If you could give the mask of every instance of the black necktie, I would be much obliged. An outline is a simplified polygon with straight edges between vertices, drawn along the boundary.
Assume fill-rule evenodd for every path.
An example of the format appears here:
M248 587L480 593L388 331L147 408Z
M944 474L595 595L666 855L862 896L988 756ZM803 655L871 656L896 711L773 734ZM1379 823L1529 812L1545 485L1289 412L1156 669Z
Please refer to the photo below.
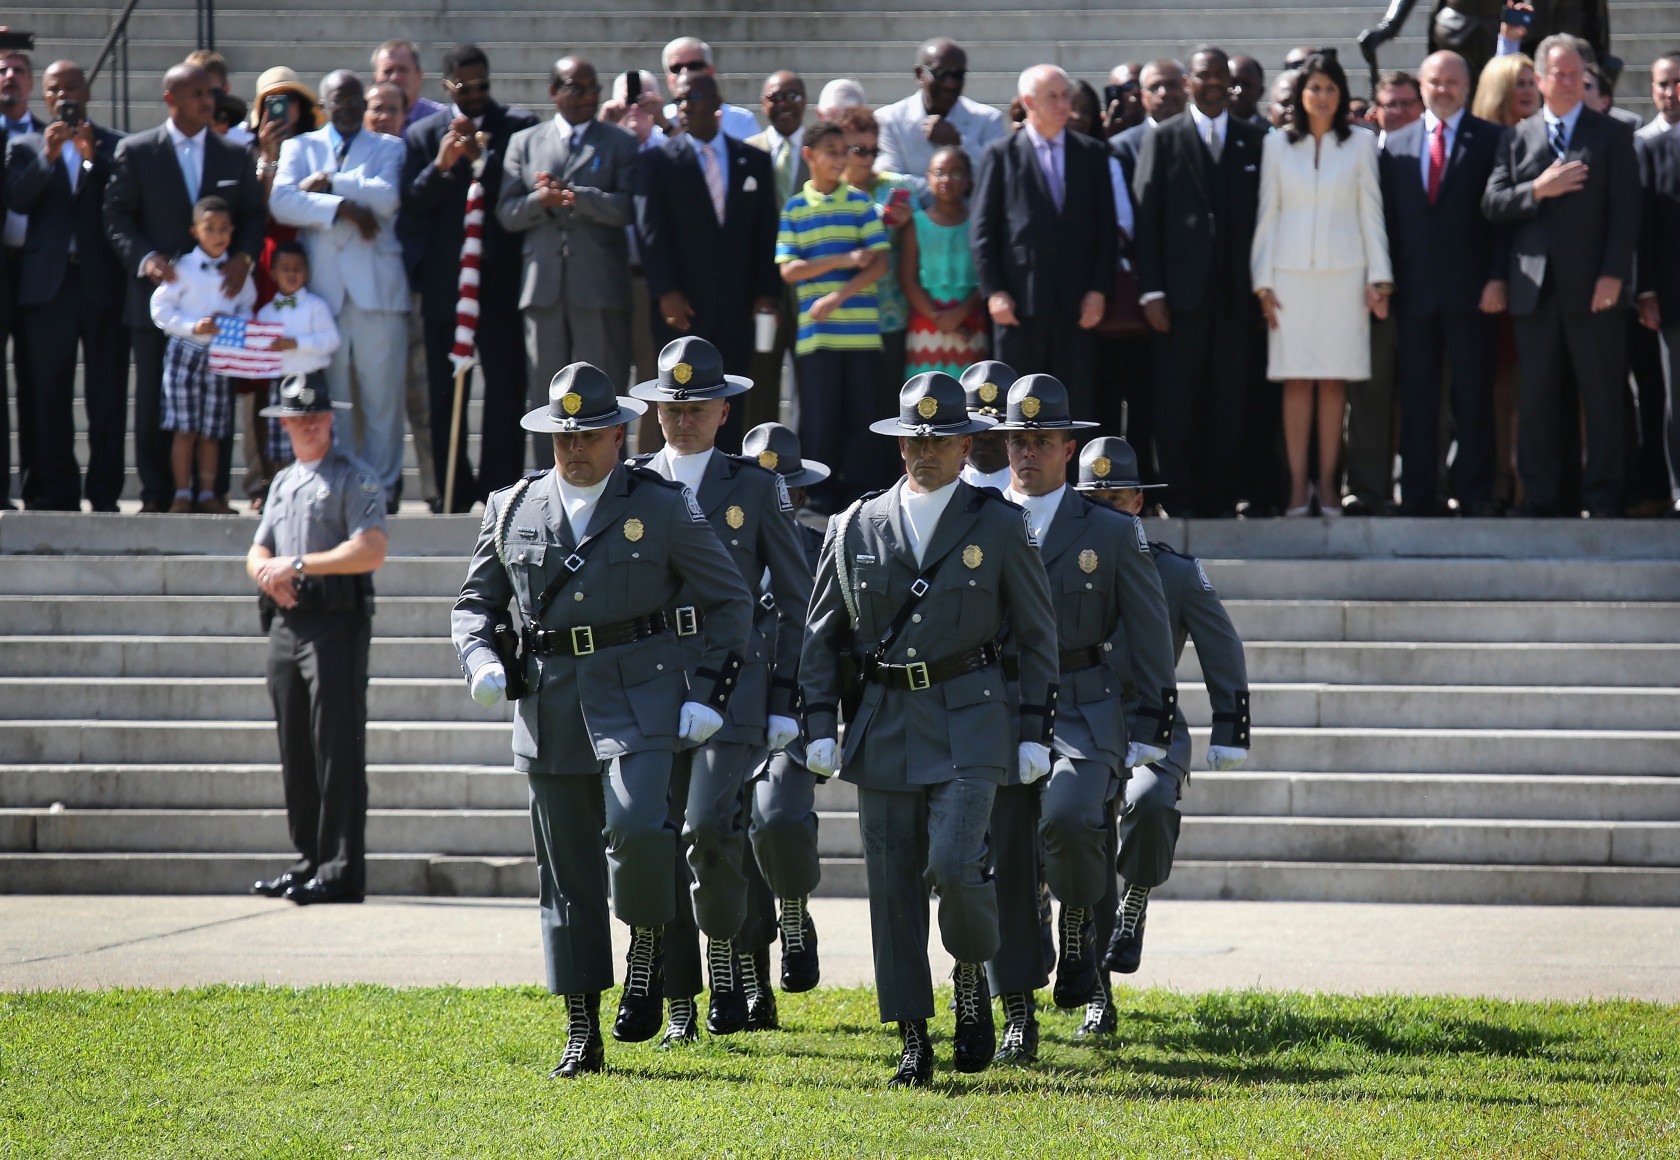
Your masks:
M201 266L204 271L219 271L225 266L225 259L219 260L211 260L207 259L201 261Z

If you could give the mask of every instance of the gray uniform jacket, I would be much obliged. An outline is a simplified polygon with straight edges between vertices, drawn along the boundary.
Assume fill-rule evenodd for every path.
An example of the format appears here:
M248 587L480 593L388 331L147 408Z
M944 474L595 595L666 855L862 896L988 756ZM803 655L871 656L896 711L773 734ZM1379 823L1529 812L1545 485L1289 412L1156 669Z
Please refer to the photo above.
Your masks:
M1187 637L1194 642L1211 703L1213 722L1211 744L1246 749L1251 745L1251 712L1243 644L1198 559L1177 553L1162 542L1150 542L1166 599L1173 637L1174 661L1182 656ZM1169 761L1186 770L1191 756L1187 722L1181 709L1175 712L1173 739Z
M898 507L902 480L891 489L860 501L843 545L834 540L840 517L832 519L819 562L800 666L808 739L837 737L841 654L872 652L911 593L911 584L938 565L930 587L882 660L890 664L941 661L998 640L1007 621L1017 642L1021 703L1014 707L1001 666L989 666L915 691L866 681L856 718L847 724L842 778L868 788L890 790L940 783L961 776L985 776L1000 784L1017 762L1017 741L1050 742L1057 677L1056 619L1042 562L1024 527L1023 512L993 491L958 482L927 546L919 569ZM845 551L860 619L855 631L838 583L835 556Z
M495 211L501 226L511 233L523 233L522 276L519 307L552 307L563 302L595 309L628 309L630 304L629 250L625 227L633 223L632 197L638 148L633 135L604 121L588 125L579 148L571 148L570 130L561 119L555 118L513 134L503 161L500 199ZM548 172L574 190L577 200L572 208L547 208L536 199L535 184L538 172Z
M750 458L713 451L697 492L699 505L758 603L758 614L744 654L744 665L723 726L713 739L763 745L768 713L793 718L798 689L798 670L804 615L810 600L811 574L800 540L790 498L780 476ZM658 453L631 461L661 474L667 457ZM695 604L694 594L685 591L676 598L675 605ZM773 609L775 625L767 629L764 611ZM761 581L768 568L769 593L762 592Z
M335 443L314 471L307 471L295 462L276 473L253 541L283 558L332 549L366 530L386 530L385 493L377 475L366 465Z
M554 600L540 627L551 630L603 625L651 615L672 606L678 590L686 590L703 617L699 651L686 650L669 632L576 657L555 654L525 658L529 694L518 702L512 742L515 770L534 773L596 775L599 762L642 750L679 750L678 726L681 703L694 699L724 713L750 630L752 597L688 490L651 474L620 465L614 469L591 517L584 539L599 539L579 572ZM506 528L508 565L501 564L494 540L501 509L512 489L492 493L466 580L452 614L452 636L468 677L496 659L491 630L512 601L520 623L533 616L538 599L574 551L553 468L528 487Z
M1057 616L1058 648L1065 654L1097 647L1103 651L1101 663L1060 674L1054 749L1069 758L1094 760L1119 770L1129 739L1168 747L1177 697L1171 632L1160 578L1138 519L1092 502L1069 486L1064 493L1040 550ZM1122 712L1127 699L1134 702L1130 715ZM1010 784L1017 784L1018 771L1011 770ZM1128 683L1136 688L1126 697Z

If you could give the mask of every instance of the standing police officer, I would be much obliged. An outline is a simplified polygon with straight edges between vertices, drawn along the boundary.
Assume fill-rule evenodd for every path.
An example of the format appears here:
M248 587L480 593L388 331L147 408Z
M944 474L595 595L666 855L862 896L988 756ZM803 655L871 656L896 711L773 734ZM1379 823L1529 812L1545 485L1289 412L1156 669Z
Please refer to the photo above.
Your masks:
M1131 974L1139 968L1149 891L1169 877L1182 821L1177 805L1188 777L1192 742L1181 706L1172 715L1170 751L1161 758L1135 768L1126 786L1118 833L1118 872L1128 885L1117 911L1113 876L1099 917L1114 930L1103 963L1104 969ZM1209 769L1220 771L1238 767L1246 758L1251 736L1250 704L1243 645L1199 560L1176 552L1162 542L1148 543L1165 593L1175 666L1187 639L1194 640L1213 712L1212 740L1208 750ZM1114 437L1094 440L1080 457L1080 487L1121 511L1136 515L1142 508L1145 485L1139 480L1135 452L1125 440ZM1114 1021L1105 981L1087 1014L1087 1026L1102 1024L1101 1031L1112 1030ZM1128 714L1136 711L1137 702L1128 690Z
M297 904L361 902L365 893L366 695L373 609L372 575L384 562L387 547L384 489L371 469L335 444L334 409L349 409L303 375L292 375L282 383L281 403L262 410L263 417L278 417L291 440L296 460L276 475L247 559L247 574L258 584L264 625L269 633L267 684L276 715L289 830L299 860L274 879L253 883L252 893L289 899Z
M678 881L691 878L692 907L679 907L666 943L665 979L671 1017L662 1043L673 1046L697 1038L695 998L702 986L697 928L706 934L711 996L706 1025L712 1034L733 1034L748 1026L747 989L735 940L747 918L748 884L742 868L749 851L739 803L746 779L770 751L784 748L799 732L794 709L804 613L810 599L811 573L800 545L787 489L779 475L753 460L716 451L714 438L730 412L727 400L751 388L751 379L724 374L720 352L703 337L682 337L667 344L659 356L659 377L632 387L633 397L656 403L666 447L632 462L691 489L747 588L758 596L762 577L768 573L768 591L758 598L760 609L775 612L749 635L733 698L721 729L701 746L679 750L673 765L670 796L673 825L680 828L687 865L678 865ZM677 593L674 604L696 604L690 593Z
M635 1043L657 1034L663 1009L663 931L676 912L675 835L667 826L667 797L675 751L702 742L720 727L741 671L751 620L751 596L689 489L620 462L625 424L646 409L639 401L618 397L605 373L586 363L573 363L553 376L547 405L524 416L525 430L552 433L556 467L491 494L470 568L452 616L453 636L476 701L490 707L505 693L520 697L513 732L514 769L528 774L549 990L566 997L569 1033L556 1077L571 1077L604 1066L598 1016L599 994L613 982L607 890L618 917L631 927L631 946L614 1038ZM497 623L510 619L522 639L516 655ZM698 648L686 648L682 636L696 636Z
M1006 435L1012 483L1003 496L1024 509L1047 573L1056 610L1059 657L1058 710L1051 771L1042 783L1012 779L998 792L990 823L1003 943L988 972L1002 1000L1006 1023L997 1063L1026 1063L1036 1060L1039 1034L1032 993L1048 981L1039 942L1040 841L1043 877L1062 905L1054 1001L1062 1009L1084 1006L1099 988L1095 915L1114 878L1107 834L1110 803L1126 768L1165 756L1177 695L1166 602L1140 521L1092 503L1066 484L1076 445L1072 431L1097 425L1070 419L1067 390L1058 379L1033 373L1017 379L1008 392L1006 416L996 429ZM1153 731L1128 737L1122 694L1128 674L1135 674L1140 700L1146 700Z
M956 1069L971 1073L988 1067L997 1044L983 964L998 954L998 901L987 867L987 836L995 793L1013 767L1029 782L1048 772L1057 678L1055 619L1043 566L1023 523L1023 512L990 489L975 489L957 478L974 433L991 429L992 420L969 416L960 382L932 371L912 377L900 393L900 415L870 425L873 432L896 436L908 475L888 491L864 497L831 521L818 568L802 660L808 767L821 777L835 772L838 717L843 705L848 719L843 776L856 785L868 884L880 1018L899 1023L903 1051L890 1086L927 1086L933 1074L927 1021L934 1013L928 956L928 887L937 891L942 942L954 958ZM1020 702L1014 705L996 644L1007 623L1018 646Z

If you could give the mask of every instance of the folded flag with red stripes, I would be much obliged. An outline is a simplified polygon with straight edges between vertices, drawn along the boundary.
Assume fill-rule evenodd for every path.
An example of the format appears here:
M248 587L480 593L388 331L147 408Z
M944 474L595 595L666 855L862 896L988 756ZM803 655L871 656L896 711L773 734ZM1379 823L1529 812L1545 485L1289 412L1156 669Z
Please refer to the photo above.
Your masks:
M475 179L469 187L464 222L465 230L460 262L455 337L450 356L456 375L473 365L476 334L479 317L479 288L484 216L484 192L481 182Z
M280 377L282 371L282 354L273 348L274 342L285 334L282 323L261 322L223 315L216 318L217 330L210 343L209 369L211 373L234 378L263 379Z

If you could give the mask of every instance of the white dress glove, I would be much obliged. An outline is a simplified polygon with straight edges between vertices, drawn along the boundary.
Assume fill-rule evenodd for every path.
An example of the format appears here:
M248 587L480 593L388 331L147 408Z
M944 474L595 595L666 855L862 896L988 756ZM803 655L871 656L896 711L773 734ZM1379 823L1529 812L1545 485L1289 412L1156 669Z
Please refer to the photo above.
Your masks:
M836 740L829 737L810 741L806 748L806 767L812 774L825 779L833 776L837 770Z
M768 727L767 746L772 752L784 749L799 735L799 724L792 718L771 714L768 719Z
M1168 752L1165 748L1134 741L1130 743L1125 758L1124 763L1127 767L1132 768L1155 763L1165 758Z
M1222 771L1234 769L1243 764L1248 756L1248 750L1244 748L1209 745L1207 752L1208 769L1215 771Z
M1050 750L1048 746L1032 742L1020 742L1018 746L1018 767L1021 784L1031 784L1046 776L1050 770Z
M491 662L480 668L472 677L470 688L472 698L483 707L492 707L504 696L507 682L506 671L501 663Z
M705 704L694 702L685 702L681 707L679 722L679 734L682 739L697 745L703 743L713 735L723 725L723 718L714 710Z

